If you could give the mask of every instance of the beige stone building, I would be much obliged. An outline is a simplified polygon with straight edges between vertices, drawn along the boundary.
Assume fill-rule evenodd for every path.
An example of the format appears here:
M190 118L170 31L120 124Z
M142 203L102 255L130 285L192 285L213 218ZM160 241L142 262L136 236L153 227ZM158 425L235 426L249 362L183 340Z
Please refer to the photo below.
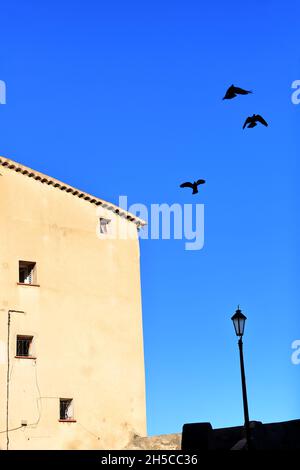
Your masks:
M115 206L6 158L0 156L0 287L0 449L120 449L126 447L134 435L146 436L145 392L138 231L143 221Z

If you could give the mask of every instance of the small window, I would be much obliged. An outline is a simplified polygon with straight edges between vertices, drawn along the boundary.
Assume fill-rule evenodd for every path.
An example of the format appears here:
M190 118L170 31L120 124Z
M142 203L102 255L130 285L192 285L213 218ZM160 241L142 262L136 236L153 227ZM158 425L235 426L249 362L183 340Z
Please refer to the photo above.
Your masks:
M29 336L19 335L17 336L16 351L16 356L21 357L32 357L33 336Z
M36 262L19 261L19 283L26 284L36 284Z
M110 219L102 218L99 219L100 229L100 234L107 234L108 232L108 225L111 221Z
M60 420L73 420L73 399L69 399L61 398L60 401Z

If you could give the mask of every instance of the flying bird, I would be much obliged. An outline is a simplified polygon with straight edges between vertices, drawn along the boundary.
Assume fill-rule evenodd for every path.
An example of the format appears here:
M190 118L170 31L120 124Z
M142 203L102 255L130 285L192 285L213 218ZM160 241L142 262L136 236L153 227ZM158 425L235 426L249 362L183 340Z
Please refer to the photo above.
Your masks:
M244 130L247 125L247 128L252 128L256 126L257 126L257 122L258 122L267 127L268 127L268 124L261 115L255 114L254 113L251 117L247 117L243 126L243 128Z
M223 100L227 99L231 99L236 97L238 95L245 95L250 94L253 92L251 91L245 90L241 88L237 87L236 87L233 85L231 85L226 92L225 97L224 95Z
M193 194L197 194L198 192L198 186L205 183L205 180L201 179L199 179L199 180L192 183L190 182L186 182L181 184L180 186L181 188L185 188L187 187L193 189L192 195Z

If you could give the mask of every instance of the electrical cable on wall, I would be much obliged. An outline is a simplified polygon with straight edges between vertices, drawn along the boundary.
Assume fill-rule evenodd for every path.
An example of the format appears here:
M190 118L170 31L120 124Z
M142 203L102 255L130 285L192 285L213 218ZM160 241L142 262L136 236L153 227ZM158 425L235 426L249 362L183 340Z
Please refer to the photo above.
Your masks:
M9 309L8 314L8 318L7 339L7 381L6 386L7 390L6 411L6 445L7 451L9 448L9 432L8 428L9 414L9 393L10 373L10 317L11 313Z
M9 431L10 433L9 426L9 404L10 382L10 329L11 317L11 313L16 313L25 314L25 312L23 311L17 310L13 310L9 309L8 312L7 333L7 371L6 388L7 390L6 405L6 449L9 450ZM15 427L14 430L16 429Z
M25 311L12 310L8 310L7 335L7 369L6 386L7 390L6 411L6 427L5 431L0 431L0 434L6 433L6 447L9 451L9 432L12 432L24 428L24 424L15 428L9 429L9 409L10 387L10 383L14 364L10 370L10 335L11 317L11 313L20 313L25 314ZM41 419L42 413L42 399L47 399L52 398L59 399L59 397L42 397L38 381L37 367L37 363L35 360L34 364L35 368L35 383L38 394L38 397L36 398L38 413L38 417L37 422L26 425L26 428L35 428L39 423ZM88 433L98 440L101 438L88 429L83 425L77 421L80 427L81 427Z

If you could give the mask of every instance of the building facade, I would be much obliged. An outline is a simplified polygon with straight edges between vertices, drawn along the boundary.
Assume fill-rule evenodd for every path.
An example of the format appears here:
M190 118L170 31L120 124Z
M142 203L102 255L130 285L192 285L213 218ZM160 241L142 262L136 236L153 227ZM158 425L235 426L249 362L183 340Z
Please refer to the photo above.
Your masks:
M6 158L0 156L0 287L0 449L120 449L125 447L134 435L146 436L145 389L138 230L143 221L117 207Z

